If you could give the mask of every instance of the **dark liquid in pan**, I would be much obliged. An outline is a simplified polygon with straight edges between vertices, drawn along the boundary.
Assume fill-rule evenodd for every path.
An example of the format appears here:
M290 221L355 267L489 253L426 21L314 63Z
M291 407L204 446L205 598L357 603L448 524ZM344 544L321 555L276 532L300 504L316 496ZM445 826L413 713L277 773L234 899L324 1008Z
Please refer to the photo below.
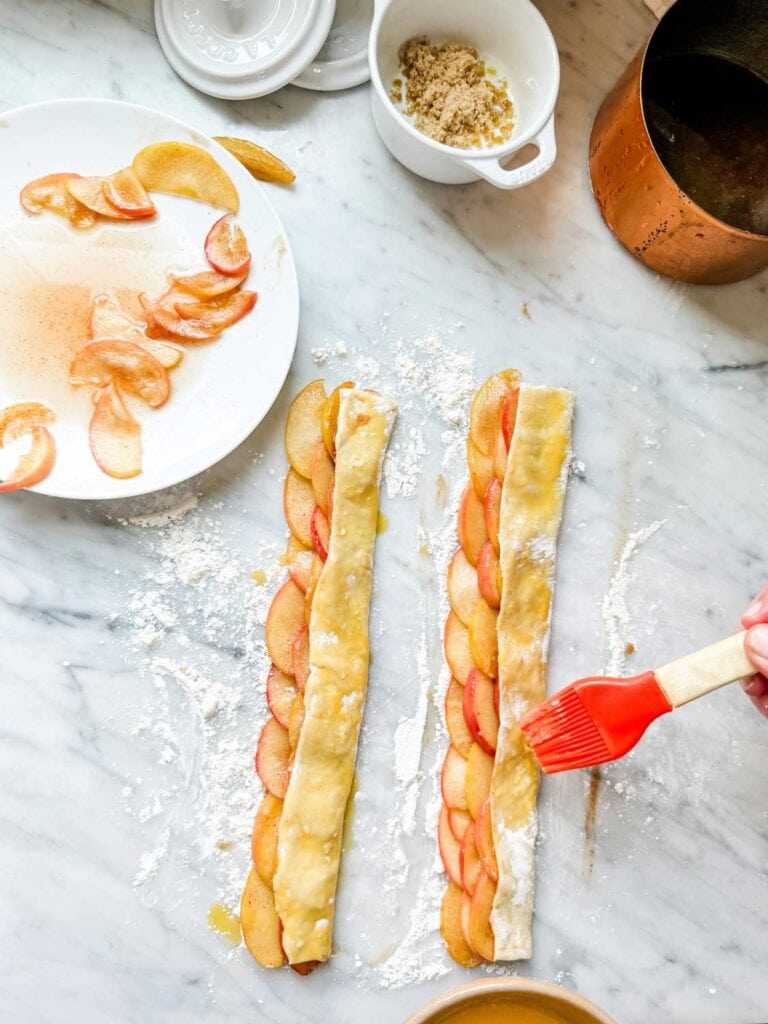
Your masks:
M698 54L657 58L646 69L644 83L646 118L653 143L663 163L679 187L702 208L725 223L757 234L768 235L768 85L754 74L721 58Z

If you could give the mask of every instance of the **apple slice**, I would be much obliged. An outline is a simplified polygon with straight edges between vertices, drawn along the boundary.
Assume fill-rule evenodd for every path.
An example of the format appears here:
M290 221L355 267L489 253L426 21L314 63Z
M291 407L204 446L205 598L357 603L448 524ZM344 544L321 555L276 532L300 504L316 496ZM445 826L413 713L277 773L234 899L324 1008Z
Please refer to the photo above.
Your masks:
M220 332L236 323L249 313L255 306L258 296L256 292L239 289L224 294L214 299L200 300L185 290L174 287L160 301L167 310L169 303L175 312L186 323L177 329L185 330L189 324L204 331L214 330Z
M313 564L317 559L316 552L306 547L291 534L283 558L291 577L304 594L306 593L309 577Z
M466 762L465 785L465 804L474 821L478 818L484 801L489 797L494 760L476 743L472 749Z
M300 692L304 692L310 669L309 654L310 654L308 626L303 622L294 637L292 645L292 665L296 686Z
M507 392L502 409L501 426L506 448L509 450L516 421L519 399L519 387L516 387Z
M169 339L192 343L210 342L216 339L221 332L218 328L204 326L200 321L183 319L175 307L169 308L162 300L152 301L143 293L139 297L146 320L146 335L152 339ZM169 295L167 291L163 299Z
M494 449L494 477L498 482L503 482L507 471L508 455L508 451L501 428L499 428Z
M304 545L309 548L314 548L314 543L311 528L312 514L316 506L312 486L309 480L298 474L294 469L290 468L285 478L284 491L284 514L291 533Z
M444 708L446 724L451 743L463 757L467 757L471 749L474 740L465 720L463 706L465 689L456 679L452 678L446 691Z
M256 178L263 181L289 184L295 180L296 175L285 163L269 151L248 140L236 138L214 136L214 140L226 149Z
M332 493L335 481L335 475L334 464L328 453L324 441L320 440L315 445L310 465L310 477L316 502L326 517L330 520L330 505L329 498Z
M322 570L324 564L320 558L316 557L311 570L308 580L304 606L304 615L305 621L309 626L312 604L316 587L320 577Z
M251 262L251 258L246 237L242 229L234 220L231 214L226 214L214 223L207 235L204 244L205 255L213 269L222 274L236 276L246 272Z
M285 796L290 772L289 763L291 751L288 732L272 716L265 725L259 737L255 758L255 766L260 779L266 790L282 800Z
M497 626L498 612L493 609L481 598L474 611L468 629L468 639L470 651L475 665L488 677L495 679L498 674L498 645Z
M96 297L93 302L90 325L92 340L126 340L135 342L148 350L167 369L172 369L180 363L183 357L183 351L174 344L149 339L144 332L142 325L135 321L125 313L118 302L108 295L103 294Z
M450 827L457 841L461 843L465 832L472 820L471 816L467 812L455 809L448 809L448 815Z
M459 965L466 968L472 968L478 966L482 960L476 955L466 941L462 924L462 899L464 895L461 886L451 882L448 886L442 900L440 916L440 931L450 957Z
M496 883L482 870L475 885L470 907L469 924L469 936L472 949L486 961L494 961L495 945L494 937L490 922L490 918L496 891Z
M494 708L498 717L500 717L500 687L497 679L494 684L494 694L493 698Z
M277 869L277 851L278 827L283 805L283 801L271 793L266 793L263 798L257 810L254 821L251 840L251 852L254 865L261 878L267 885L272 886L274 876Z
M102 187L103 195L111 206L134 219L140 219L150 217L156 214L156 207L145 190L132 168L128 167L116 172L102 180Z
M315 506L312 513L310 523L310 528L313 544L316 551L323 562L327 561L330 539L330 525L327 518L319 506Z
M469 643L469 630L452 610L447 617L444 632L444 650L445 658L452 675L461 686L465 685L470 671L475 666Z
M128 220L135 219L133 214L122 211L113 205L106 197L104 190L105 178L100 176L83 177L79 176L71 176L65 183L67 190L74 199L93 212L104 218L115 220Z
M464 811L468 809L466 792L467 788L466 781L466 774L468 761L459 754L455 747L450 746L446 754L441 775L441 791L445 805L450 809Z
M499 721L494 705L494 681L475 668L470 674L463 692L463 716L470 736L486 753L492 756L495 754L498 739ZM467 750L463 755L468 757L471 750Z
M141 473L142 459L141 426L128 409L116 385L110 382L99 394L95 404L89 427L89 446L95 462L104 473L115 479L130 479Z
M73 227L79 230L91 228L96 222L97 215L73 197L66 186L68 180L80 176L74 174L58 173L38 178L25 185L20 194L21 206L30 214L37 215L46 209L68 220Z
M273 716L283 728L287 729L289 724L290 712L294 697L298 691L294 679L283 672L273 664L270 668L267 678L266 691L267 702L270 711Z
M438 825L438 847L444 868L450 879L457 885L461 885L460 853L460 847L450 827L448 816L448 810L444 803L440 810Z
M312 474L312 461L317 443L322 440L322 417L327 398L323 380L315 380L306 386L292 401L288 411L285 430L285 446L289 461L294 470L305 478L310 479Z
M51 410L39 403L30 402L17 404L6 409L0 415L0 447L29 435L31 439L30 448L20 457L16 466L9 476L0 485L0 493L5 493L32 486L45 478L52 469L55 459L55 443L52 435L45 424L51 424L55 418Z
M493 458L487 456L481 453L469 436L467 442L467 461L471 479L476 494L481 501L483 500L490 482L495 476L495 466Z
M171 391L170 379L166 370L156 358L142 346L130 341L116 339L90 342L75 356L70 365L68 381L75 386L104 387L114 381L125 390L141 398L152 408L159 408L169 399Z
M289 964L292 971L301 976L308 976L322 962L317 960L312 961L308 961L300 963Z
M472 955L476 958L478 963L482 962L472 948L470 942L470 926L471 904L471 895L464 890L462 893L461 904L461 923L462 931L467 947L472 951Z
M502 411L509 393L519 387L521 377L517 370L505 370L489 378L480 388L473 399L470 411L470 437L481 453L492 459L494 455L496 442L502 421Z
M473 894L478 880L483 870L476 844L475 835L475 824L473 823L468 826L459 849L459 861L462 884L465 890L471 895Z
M322 411L322 437L331 458L335 460L336 452L335 442L341 393L345 389L354 388L355 384L351 381L345 381L337 386L331 393L324 405Z
M213 271L205 271L190 275L171 275L171 279L175 285L200 299L212 299L232 291L245 281L247 276L248 268L238 275L224 274Z
M459 507L458 520L458 538L467 558L472 565L476 566L482 546L488 538L485 523L484 506L478 497L472 485L468 484L463 492Z
M485 871L494 881L498 881L498 869L493 837L491 806L491 800L487 797L482 806L475 825L475 840L479 856Z
M449 601L454 612L464 624L468 625L475 607L481 595L478 589L478 573L466 557L462 548L458 548L450 562L447 574L447 586Z
M499 536L502 484L495 476L488 486L483 503L484 509L484 516L487 535L498 555L500 549Z
M301 730L305 716L305 708L303 696L299 691L294 699L290 715L288 733L288 739L291 752L295 752L297 747Z
M303 623L304 605L304 595L292 580L288 579L275 594L266 619L265 628L266 645L273 663L286 675L292 675L293 669L292 656L294 639L298 630Z
M249 951L259 964L268 968L278 968L287 961L281 944L281 925L275 906L273 889L262 880L255 866L249 873L241 899L240 910L240 922L244 941Z
M498 556L490 539L482 548L478 562L476 575L477 587L482 598L492 609L499 610L501 600L501 580Z
M184 196L237 214L239 207L239 198L236 187L229 176L209 153L200 147L184 142L171 141L152 144L139 151L134 158L132 166L145 190Z

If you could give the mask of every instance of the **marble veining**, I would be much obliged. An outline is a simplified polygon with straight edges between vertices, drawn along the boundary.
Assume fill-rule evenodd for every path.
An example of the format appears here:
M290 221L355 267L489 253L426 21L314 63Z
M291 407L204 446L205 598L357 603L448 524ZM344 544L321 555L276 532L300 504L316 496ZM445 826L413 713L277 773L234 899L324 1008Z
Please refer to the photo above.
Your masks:
M575 450L585 469L571 477L558 568L550 685L598 670L608 658L601 609L616 559L630 532L666 520L632 560L627 637L638 647L628 666L647 668L725 635L766 576L765 501L766 274L728 288L695 288L656 277L629 258L607 234L588 190L587 134L599 101L654 24L641 0L540 0L559 44L564 72L557 114L559 157L550 175L518 192L501 193L484 184L449 189L416 179L389 158L372 128L366 86L334 97L289 88L263 100L233 104L209 99L184 86L166 65L154 36L150 0L0 2L0 102L4 108L62 96L112 97L161 108L211 134L247 134L272 146L299 172L294 190L269 190L295 249L302 296L301 334L291 378L271 414L239 451L190 485L243 569L244 589L259 545L282 538L282 430L288 399L299 386L324 372L331 381L346 377L343 358L318 368L311 349L343 341L388 367L393 337L415 348L428 332L474 355L478 377L514 364L533 382L570 386L577 391ZM132 731L161 692L125 646L131 592L154 569L149 528L121 527L119 518L160 507L164 497L109 505L66 503L27 493L0 500L0 645L4 671L0 742L0 1018L31 1024L260 1021L398 1024L430 995L468 977L460 970L407 987L385 988L375 967L404 935L419 879L434 857L434 844L417 829L403 841L413 864L392 917L380 911L376 866L386 862L391 840L376 825L394 813L393 746L398 723L423 713L427 742L415 790L420 816L434 789L436 708L417 708L418 621L438 600L434 566L419 554L419 527L446 515L434 499L444 425L433 415L422 425L427 449L415 497L383 499L390 527L378 540L371 693L359 762L360 793L353 826L361 837L345 864L338 916L338 960L307 979L261 971L205 924L216 886L185 824L199 797L196 777L200 722L183 719L190 744L178 795L174 841L147 895L134 890L137 864L160 835L158 820L125 813L123 792L129 784L151 794L163 774L156 750ZM633 756L604 770L593 823L588 819L589 773L547 779L543 787L534 959L518 970L577 988L626 1024L748 1024L768 1017L764 940L768 921L768 727L734 686L659 722ZM214 651L225 683L243 669L236 621L232 640ZM188 657L217 646L201 631ZM429 637L428 664L439 664L439 635ZM259 714L262 680L254 680L253 715ZM404 408L395 440L413 422Z

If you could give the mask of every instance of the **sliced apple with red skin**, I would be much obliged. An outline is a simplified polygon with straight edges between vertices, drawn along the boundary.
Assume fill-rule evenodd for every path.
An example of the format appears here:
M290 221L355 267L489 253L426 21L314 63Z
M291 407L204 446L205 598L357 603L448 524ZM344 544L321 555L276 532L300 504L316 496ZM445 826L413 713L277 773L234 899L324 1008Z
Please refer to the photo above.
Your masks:
M468 625L475 607L481 595L478 589L478 572L466 557L462 548L458 548L450 562L447 574L447 586L449 601L454 612L464 624Z
M294 638L292 646L292 666L296 686L300 692L304 692L310 669L309 657L310 651L308 626L303 622Z
M312 550L307 548L291 534L286 551L285 560L290 576L305 594L313 564L317 559L316 553Z
M469 644L469 630L452 610L447 617L444 632L444 650L445 658L452 675L460 685L464 686L471 670L475 664Z
M171 141L151 144L138 152L134 158L132 166L146 191L180 195L224 209L234 214L238 213L239 199L236 187L229 176L212 156L203 148L184 142Z
M175 287L160 300L167 309L170 305L184 323L179 329L183 330L191 323L196 329L222 331L238 322L254 308L258 297L256 292L240 289L232 291L211 299L201 300L185 290Z
M181 317L175 308L168 307L161 301L153 301L143 294L139 296L146 321L146 335L152 339L170 339L187 343L203 343L215 340L221 332L219 329L205 326L196 320L188 320Z
M450 879L457 884L461 886L460 853L460 846L450 827L447 808L444 803L441 807L438 822L438 847L444 868Z
M471 816L467 812L449 808L448 813L449 823L452 831L457 841L461 843L465 832L472 820Z
M105 387L114 381L124 390L142 399L152 408L159 408L169 399L171 391L170 379L167 372L160 362L142 346L131 341L116 339L94 341L84 346L71 362L69 372L69 382L75 386Z
M311 611L315 590L322 571L323 563L319 557L316 557L309 575L305 597L304 610L305 621L308 625L310 621Z
M284 674L293 676L293 641L304 620L304 595L292 580L288 579L275 594L266 619L265 634L266 645L272 661Z
M296 751L302 726L305 718L305 712L304 699L302 693L298 691L292 705L289 721L288 734L289 745L292 753Z
M225 275L238 275L248 270L251 258L246 237L242 229L230 214L226 214L214 223L206 237L204 245L205 255L213 269Z
M516 420L519 401L519 386L512 389L507 393L502 409L501 426L506 448L510 448Z
M121 212L135 219L147 218L156 214L156 207L145 190L132 168L127 167L104 178L102 184L103 195L111 205Z
M277 851L278 827L283 805L283 801L271 793L266 793L257 810L254 821L251 840L251 850L253 862L261 878L267 885L272 886L275 873L277 869Z
M467 812L466 783L467 759L463 758L454 747L450 745L444 760L441 776L441 790L444 803L448 808Z
M465 804L474 821L478 818L483 804L490 794L491 777L493 770L494 759L485 752L479 745L475 744L466 762L465 783Z
M0 484L0 493L6 493L32 486L44 479L51 472L55 459L55 443L52 435L45 424L53 422L54 416L51 410L39 403L20 403L4 410L0 417L0 447L28 435L30 436L30 447L19 459L16 466L9 476Z
M482 547L488 538L485 523L484 506L478 497L472 485L468 484L463 493L460 503L458 517L458 538L462 548L468 560L475 567Z
M470 437L481 453L492 459L494 458L496 444L502 421L502 412L509 393L519 387L521 377L517 370L505 370L491 377L483 384L474 397L470 410Z
M499 721L494 705L494 682L475 667L470 674L462 694L463 698L463 717L470 736L486 753L492 756L495 754L498 739ZM468 757L472 747L463 755Z
M467 439L467 461L471 479L477 497L482 501L486 493L489 484L495 477L495 466L493 458L485 455L479 451L470 438Z
M314 549L314 544L311 527L312 515L315 507L315 500L313 490L310 481L297 473L294 469L290 468L285 478L284 491L284 512L287 524L292 534L304 545L309 548Z
M317 553L324 563L327 560L330 540L330 525L327 518L319 506L315 506L312 513L310 523L310 529L314 548Z
M67 180L79 177L75 174L57 173L38 178L25 185L20 194L21 206L30 214L37 215L46 209L68 220L73 227L79 230L89 229L96 223L97 215L73 197L66 187Z
M494 881L498 881L498 868L493 837L491 806L490 796L484 801L475 825L475 840L479 856L485 871Z
M474 892L477 881L483 869L476 845L475 834L475 824L473 823L468 826L460 846L459 856L462 884L464 888L471 896Z
M329 520L330 518L330 510L329 497L332 493L335 480L334 464L326 449L325 443L321 440L316 443L313 453L310 466L310 477L317 504Z
M450 957L459 965L466 968L472 968L478 966L481 962L480 958L476 955L467 943L462 926L462 906L463 890L459 884L451 882L448 886L442 900L440 916L440 931Z
M273 716L283 728L288 729L291 707L295 696L298 690L294 679L280 670L274 663L270 668L267 678L266 691L267 702L270 711Z
M89 444L94 460L104 473L115 479L130 479L141 473L142 457L141 427L126 405L116 385L110 382L99 394L96 400L89 427Z
M322 440L323 434L322 417L327 398L323 380L315 380L306 386L292 401L287 414L284 441L289 461L294 470L304 478L310 479L312 474L312 464L317 444Z
M486 961L493 961L495 953L495 942L490 920L496 889L496 883L485 872L481 871L475 885L471 900L469 922L469 936L472 949Z
M65 182L67 190L73 198L93 212L106 219L119 220L125 220L138 219L132 214L121 210L108 200L104 191L105 178L100 176L83 177L74 175Z
M266 790L282 800L285 796L290 772L290 759L291 751L288 732L272 716L263 728L258 741L255 757L255 767L260 779Z
M217 298L236 289L246 279L248 271L247 269L237 275L221 274L215 271L204 271L189 275L170 275L175 285L202 300Z
M468 639L471 655L475 665L489 678L496 678L498 674L498 645L497 626L498 612L492 608L481 598L474 611L468 629Z
M240 910L240 923L244 941L249 951L259 964L267 968L278 968L286 962L281 940L281 925L275 906L273 888L266 884L254 866L249 873L241 899Z
M478 562L476 576L479 593L483 600L493 609L499 610L501 601L501 583L499 563L499 558L490 540L482 548Z
M502 485L498 479L494 478L488 486L483 503L485 524L488 538L491 542L495 551L498 555L500 548L499 537Z
M290 964L290 968L296 973L301 976L308 976L322 962L315 960L313 961L308 961L300 963Z
M444 708L446 724L451 743L463 757L467 757L471 749L474 739L465 720L463 707L465 688L453 678L452 678L446 691Z
M335 460L336 452L335 442L341 394L343 390L356 387L354 382L347 381L338 385L331 393L324 405L322 412L322 437L331 458Z
M90 323L92 339L97 340L126 340L133 341L145 348L167 369L172 369L180 363L183 357L183 351L175 345L166 342L148 339L142 326L126 314L116 300L107 295L99 295L94 299Z
M38 402L20 402L5 408L0 413L0 446L15 441L31 432L33 428L51 426L55 421L55 414L48 406Z

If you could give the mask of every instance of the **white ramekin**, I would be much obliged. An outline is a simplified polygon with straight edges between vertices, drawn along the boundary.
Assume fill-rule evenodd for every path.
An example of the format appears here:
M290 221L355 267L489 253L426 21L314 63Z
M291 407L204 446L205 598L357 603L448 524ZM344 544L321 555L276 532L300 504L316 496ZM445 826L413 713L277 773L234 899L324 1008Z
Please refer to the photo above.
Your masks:
M554 113L559 84L559 59L556 44L547 23L530 0L385 0L377 5L369 43L373 117L382 140L394 157L413 172L436 183L459 184L484 179L501 188L514 189L535 180L550 168L556 156ZM398 76L398 49L404 41L423 35L436 42L452 40L468 43L492 60L500 75L508 80L515 109L515 126L511 138L499 146L481 150L468 150L444 145L420 133L396 108L389 97L394 79ZM529 142L538 149L538 155L525 165L507 170L502 164Z

